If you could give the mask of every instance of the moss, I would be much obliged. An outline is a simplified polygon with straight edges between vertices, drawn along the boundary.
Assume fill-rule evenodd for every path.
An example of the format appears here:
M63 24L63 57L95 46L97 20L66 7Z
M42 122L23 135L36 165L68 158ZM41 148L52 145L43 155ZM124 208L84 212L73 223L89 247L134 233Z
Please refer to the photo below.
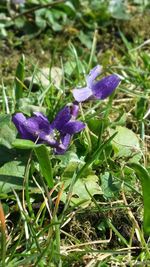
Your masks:
M137 14L133 16L131 20L127 21L125 21L122 23L121 28L124 33L129 41L133 41L134 40L135 42L141 39L141 41L144 40L146 40L150 38L150 33L149 29L150 23L150 10L148 10L143 13L144 14Z

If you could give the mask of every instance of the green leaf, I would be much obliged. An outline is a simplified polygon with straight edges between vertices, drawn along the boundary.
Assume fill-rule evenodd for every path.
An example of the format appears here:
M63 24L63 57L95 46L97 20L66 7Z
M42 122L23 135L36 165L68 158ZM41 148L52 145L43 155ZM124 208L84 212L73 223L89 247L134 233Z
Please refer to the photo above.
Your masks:
M36 147L37 145L33 142L29 140L21 139L16 139L12 144L13 147L20 149L32 149Z
M58 6L63 10L63 11L66 15L67 14L68 17L69 15L73 18L75 15L76 17L76 10L73 4L74 3L69 2L71 1L66 1L66 3L63 3Z
M1 114L0 117L0 127L1 127L5 124L6 124L10 123L11 117L10 115L6 114Z
M12 143L15 139L16 137L16 133L12 124L10 122L9 124L5 124L2 126L0 125L1 126L0 129L0 145L3 145L7 147L7 148L11 148L12 147Z
M12 161L3 165L0 169L0 193L4 193L8 192L12 190L12 188L17 189L21 189L23 185L24 175L25 169L25 165L20 161Z
M142 120L146 112L147 108L147 99L146 99L142 97L138 100L136 107L135 113L137 120Z
M83 172L85 172L92 163L94 163L97 158L100 157L104 149L106 149L111 142L113 140L117 133L116 132L112 134L108 140L107 140L103 143L94 151L92 155L91 154L89 155L90 154L87 155L85 160L86 162L83 166L78 172L76 176L76 181L82 176Z
M77 154L74 152L70 150L71 151L66 151L65 156L63 155L57 155L57 158L60 159L59 167L62 168L66 168L66 167L68 168L64 170L66 170L70 168L71 165L71 170L72 168L72 164L75 163L75 165L83 164L85 163L82 156L80 159ZM73 175L74 170L72 170L72 172Z
M16 100L20 100L18 99L22 98L23 94L23 85L24 81L25 69L25 59L24 55L22 55L17 67L16 71L15 84L15 96Z
M76 67L76 62L72 60L71 61L67 61L64 65L64 69L66 74L68 75L72 75L72 74Z
M105 128L106 128L107 125L108 127L108 123L105 119L105 122L104 120L102 121L98 118L91 118L88 122L88 126L92 132L98 136L99 136L100 130L100 129Z
M41 29L45 29L45 28L47 24L45 18L43 18L37 15L36 18L36 25Z
M110 0L109 5L109 10L113 17L117 19L126 20L130 18L129 14L127 12L127 6L125 5L125 1L121 0Z
M144 208L144 215L143 224L144 230L146 234L150 234L150 176L147 170L142 165L134 163L131 163L129 166L136 172L137 176L139 179L141 183L142 187L143 196Z
M5 24L4 23L0 23L0 37L4 38L5 37L6 39L7 35L7 31L5 29Z
M62 14L63 15L64 14L60 11L56 10L53 9L53 11L49 10L46 11L45 17L48 21L54 31L61 31L62 29L62 22L61 24L57 22L60 18L62 16L62 18L63 18Z
M140 147L139 141L136 134L131 130L125 127L119 126L117 126L115 130L111 129L110 131L111 135L114 131L117 131L117 135L114 138L112 142L113 147L114 151L114 157L126 157L130 158L130 161L134 162L138 162L140 159L142 155Z
M78 179L73 188L72 198L72 202L77 203L81 202L82 201L91 200L91 197L92 196L96 195L101 195L102 193L102 191L99 185L98 184L99 179L98 178L95 174L91 174L84 178L80 179ZM88 191L89 191L91 195L89 195ZM86 188L86 186L88 190L87 192ZM77 195L78 197L78 198L76 197Z
M80 30L79 35L78 33L78 37L80 41L84 46L85 44L85 48L86 47L89 49L91 49L92 45L92 40L91 35L90 37L88 33L88 35L84 33L84 32Z
M90 197L96 194L102 194L102 192L98 182L100 180L99 179L95 174L90 167L86 169L85 169L81 176L76 182L73 187L72 195L71 200L71 205L77 204L81 202L84 202L84 206L88 204L91 199L92 198ZM85 163L82 158L80 160L74 152L68 151L67 155L66 156L62 158L63 162L64 163L60 162L61 166L66 166L62 176L62 181L64 184L65 189L63 193L61 201L62 200L65 204L67 194L66 192L72 181L72 178L77 169L77 168L81 168L83 167ZM88 192L89 191L91 195L91 196L90 196ZM61 156L58 157L61 158Z
M45 179L49 187L52 188L54 184L53 179L52 168L50 159L49 152L46 146L44 145L39 145L34 148L34 151L36 155L40 166L41 172Z
M50 188L53 186L53 180L52 169L50 160L49 156L49 152L46 146L40 144L38 145L33 142L29 140L19 139L17 139L12 143L13 147L20 149L34 149L34 151L37 157L41 170L42 174L44 177L47 183Z
M71 202L71 205L77 204L81 202L85 202L87 206L87 204L91 201L91 196L97 195L101 195L102 193L102 191L98 183L99 180L92 170L88 169L88 171L84 173L83 174L81 178L77 180L73 187ZM77 168L78 164L76 163L71 163L73 164L69 164L64 173L62 180L64 182L64 186L66 190L70 184L72 179L72 175L73 171ZM65 190L62 197L62 201L66 202L66 193ZM88 191L90 192L90 196L88 192ZM88 189L87 191L86 188Z
M25 21L26 23L25 18L25 16L21 16L17 18L16 18L14 22L15 26L19 29L22 29L25 25Z
M30 99L28 98L23 98L19 99L18 103L18 107L19 111L24 113L29 116L32 114L34 113L32 112L41 112L45 114L46 112L46 108L39 106L41 107L33 105L32 106Z
M115 196L119 193L121 183L117 181L118 182L114 181L114 180L111 174L107 172L106 172L100 177L101 179L101 186L104 197L109 198L111 198Z

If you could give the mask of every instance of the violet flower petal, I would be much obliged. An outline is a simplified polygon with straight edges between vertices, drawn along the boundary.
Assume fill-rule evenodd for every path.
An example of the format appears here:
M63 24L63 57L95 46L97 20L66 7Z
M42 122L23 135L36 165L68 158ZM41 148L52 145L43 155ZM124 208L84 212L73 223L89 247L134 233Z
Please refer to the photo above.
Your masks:
M93 83L92 90L93 94L95 98L100 99L102 100L106 98L115 90L118 85L120 81L119 77L117 75L113 74L108 76L107 76L103 78L99 81L94 84Z
M19 113L15 114L12 118L12 120L16 127L18 131L21 136L21 138L30 140L34 141L37 139L37 135L36 138L34 134L37 130L37 128L34 123L33 125L32 122L29 126L28 121L25 116L21 113Z
M70 108L71 107L65 106L56 116L54 120L51 125L52 129L55 129L55 127L58 131L61 130L61 129L64 125L66 123L71 119Z
M70 108L70 112L73 118L76 119L78 115L79 111L79 103L76 101L75 101Z
M61 138L61 144L57 147L54 149L55 154L58 154L63 155L66 151L67 150L71 140L71 135L67 134L66 135L62 135Z
M34 141L34 142L39 139L39 141L46 141L47 143L47 135L51 135L50 134L52 130L49 122L45 116L41 113L35 113L35 116L32 117L28 119L21 113L16 113L12 118L12 120L21 136L24 139L28 139ZM54 139L52 142L53 145L54 141Z
M95 66L90 72L88 76L87 74L86 82L87 80L87 86L91 88L95 79L99 76L102 70L102 67L99 65Z
M83 101L88 100L92 95L93 97L93 93L92 90L88 87L83 87L85 88L77 89L73 89L73 90L72 92L74 97L77 102L85 102Z
M103 78L99 81L94 80L98 77L97 76L101 73L101 67L102 66L98 65L96 67L92 69L86 79L87 83L87 86L83 88L79 89L73 89L73 95L76 101L81 102L83 102L90 99L96 99L94 98L100 99L104 99L110 95L115 89L118 85L120 81L119 77L117 75L113 74Z
M26 117L21 113L16 113L16 114L12 116L12 120L16 127L22 138L25 139L27 138L28 140L28 132L27 134L25 130L24 132L24 126L26 123ZM30 135L29 136L30 138Z
M23 139L28 139L38 143L45 143L53 147L56 154L64 154L64 153L67 149L70 143L71 137L75 133L79 132L85 128L85 124L79 121L75 120L78 114L79 108L78 103L74 102L71 106L65 106L57 115L52 124L50 124L47 118L42 113L38 112L34 112L34 116L31 117L27 119L22 113L18 113L13 116L12 120L14 123L18 131ZM57 134L58 131L58 136Z
M38 116L36 115L28 119L27 120L28 127L32 128L31 129L31 132L35 133L35 135L39 135L39 138L42 133L45 135L48 135L52 131L51 126L47 118L45 117L43 118L44 115L42 114L41 113L39 117L39 114Z
M64 125L65 126L61 128L63 129L61 129L62 133L64 133L72 135L81 131L85 128L85 124L83 122L77 121L70 121Z
M37 117L41 118L41 119L49 124L49 120L47 118L43 113L39 112L33 112L33 114Z

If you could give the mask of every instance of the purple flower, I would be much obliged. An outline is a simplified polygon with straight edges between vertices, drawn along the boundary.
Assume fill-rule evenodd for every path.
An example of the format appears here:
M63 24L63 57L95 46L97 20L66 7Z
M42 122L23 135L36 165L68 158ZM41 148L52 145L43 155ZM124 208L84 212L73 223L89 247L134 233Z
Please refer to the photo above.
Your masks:
M42 113L38 112L34 112L34 116L29 118L27 118L21 113L17 113L13 115L12 120L21 136L21 138L31 140L34 142L40 143L44 143L54 148L54 152L57 154L64 154L64 153L67 149L70 143L71 139L71 138L74 134L79 132L85 128L85 124L79 121L75 121L78 114L78 105L75 103L70 106L65 106L57 115L52 123L51 124L48 120Z
M120 80L118 76L114 74L107 76L98 81L96 80L95 80L99 75L101 72L101 67L98 65L92 69L86 79L87 85L86 87L79 89L73 89L73 95L76 101L79 102L83 102L89 99L100 99L102 100L108 97L115 89L119 84Z

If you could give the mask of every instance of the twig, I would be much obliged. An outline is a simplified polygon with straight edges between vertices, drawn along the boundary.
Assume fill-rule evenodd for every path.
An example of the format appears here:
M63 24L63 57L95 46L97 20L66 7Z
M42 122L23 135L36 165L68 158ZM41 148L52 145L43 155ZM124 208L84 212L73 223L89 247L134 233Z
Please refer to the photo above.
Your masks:
M43 5L38 5L32 8L17 15L11 18L14 20L18 18L18 17L25 16L30 13L32 13L40 9L51 7L52 7L59 4L66 2L68 0L57 0L57 1Z

